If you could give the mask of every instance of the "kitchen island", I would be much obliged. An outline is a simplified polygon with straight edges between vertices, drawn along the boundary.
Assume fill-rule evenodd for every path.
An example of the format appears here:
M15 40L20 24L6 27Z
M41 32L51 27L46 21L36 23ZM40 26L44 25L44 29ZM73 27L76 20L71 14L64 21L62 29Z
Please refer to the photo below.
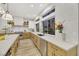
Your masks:
M0 56L5 56L14 43L17 39L19 35L20 34L12 34L8 35L5 35L5 40L0 41Z

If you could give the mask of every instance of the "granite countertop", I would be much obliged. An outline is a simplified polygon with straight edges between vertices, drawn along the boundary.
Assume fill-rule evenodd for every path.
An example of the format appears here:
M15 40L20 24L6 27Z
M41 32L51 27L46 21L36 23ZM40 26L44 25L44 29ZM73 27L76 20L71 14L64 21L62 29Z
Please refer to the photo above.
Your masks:
M9 35L5 35L5 40L0 41L0 56L5 56L8 51L12 45L15 41L16 39L19 35L20 34L13 34Z
M75 43L74 41L74 43L66 41L60 40L56 35L44 34L44 36L39 36L38 34L40 33L36 32L31 32L34 34L41 38L41 39L46 40L46 41L51 43L65 50L66 51L70 50L72 48L77 46L78 44L79 43Z

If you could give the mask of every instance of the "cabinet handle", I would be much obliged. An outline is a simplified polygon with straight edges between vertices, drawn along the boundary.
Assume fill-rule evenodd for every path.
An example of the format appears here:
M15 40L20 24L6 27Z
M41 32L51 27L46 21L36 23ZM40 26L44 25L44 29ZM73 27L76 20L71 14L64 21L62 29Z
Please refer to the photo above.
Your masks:
M55 56L55 52L53 55Z
M52 52L52 56L55 56L55 52Z
M57 51L59 49L54 49Z

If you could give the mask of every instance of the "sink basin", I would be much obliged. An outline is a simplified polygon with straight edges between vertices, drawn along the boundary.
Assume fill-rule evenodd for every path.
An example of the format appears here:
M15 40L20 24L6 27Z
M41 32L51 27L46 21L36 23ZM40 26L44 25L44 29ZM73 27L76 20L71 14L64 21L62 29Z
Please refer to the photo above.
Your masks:
M37 34L40 36L44 36L44 34Z

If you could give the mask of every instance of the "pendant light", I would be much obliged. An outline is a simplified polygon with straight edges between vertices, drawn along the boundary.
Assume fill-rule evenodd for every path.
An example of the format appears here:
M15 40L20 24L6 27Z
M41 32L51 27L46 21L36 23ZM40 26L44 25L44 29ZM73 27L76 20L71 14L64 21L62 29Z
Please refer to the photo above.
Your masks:
M0 15L1 17L4 13L5 15L5 13L4 9L0 6Z
M2 19L7 20L13 20L13 18L11 14L7 13L6 13L2 15Z
M2 16L2 19L12 21L13 19L12 15L9 13L8 8L8 3L7 5L7 9L6 14L5 12Z

